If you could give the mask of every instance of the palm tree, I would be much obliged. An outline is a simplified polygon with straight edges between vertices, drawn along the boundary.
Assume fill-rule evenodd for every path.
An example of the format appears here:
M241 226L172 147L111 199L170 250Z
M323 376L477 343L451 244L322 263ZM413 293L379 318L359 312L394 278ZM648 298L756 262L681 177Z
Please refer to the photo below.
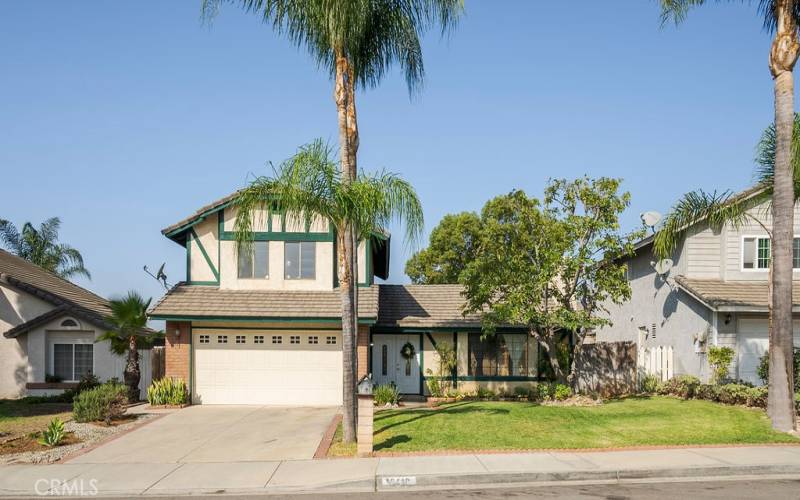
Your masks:
M774 210L774 184L777 149L777 131L775 125L770 125L763 134L757 148L755 180L756 186L742 195L734 196L729 190L722 193L707 193L701 190L687 193L679 200L666 217L654 240L654 251L658 258L669 258L685 234L687 229L700 220L705 220L715 230L727 225L737 229L748 221L757 224L774 240L776 234L774 221L772 228L766 223L767 213L758 213L748 209L761 204L772 204ZM793 361L787 369L788 382L776 373L777 381L772 381L773 371L770 367L769 390L769 413L775 427L784 430L795 429ZM777 315L773 300L775 295L774 268L774 255L769 267L768 296L770 344L769 350L770 363L782 359L782 346L773 344L775 337L774 319ZM800 114L794 114L790 163L793 173L792 199L797 200L800 193ZM791 423L788 429L779 425L783 420L780 412L786 405L780 400L785 390L789 396Z
M314 217L321 217L330 221L336 232L336 248L342 248L347 240L346 228L353 228L358 241L369 238L375 233L384 231L392 220L403 222L408 243L413 244L418 241L424 226L423 214L420 202L412 186L397 175L384 172L373 174L360 173L355 179L348 180L341 163L334 160L333 149L318 139L300 148L295 155L281 164L271 177L258 177L238 195L235 204L237 211L235 230L239 251L248 252L253 240L253 214L264 209L269 217L271 213L298 214L309 224ZM355 323L353 304L349 298L352 276L338 274L342 305L343 347L343 440L349 443L355 439L355 394L356 374L354 337L348 340L344 332L347 326ZM347 256L338 251L339 269L346 268Z
M79 275L91 279L90 273L84 266L83 258L79 251L69 245L58 243L58 234L61 222L57 216L46 220L36 229L30 222L26 222L20 231L8 220L0 219L0 239L6 248L14 254L39 266L65 279L69 279Z
M127 352L127 360L124 372L124 382L128 387L128 399L132 402L138 401L139 393L140 371L138 349L147 344L149 339L142 334L148 321L146 312L152 299L144 300L136 291L129 291L125 297L108 301L111 311L110 322L114 325L113 329L98 337L97 341L110 341L110 351L121 356Z

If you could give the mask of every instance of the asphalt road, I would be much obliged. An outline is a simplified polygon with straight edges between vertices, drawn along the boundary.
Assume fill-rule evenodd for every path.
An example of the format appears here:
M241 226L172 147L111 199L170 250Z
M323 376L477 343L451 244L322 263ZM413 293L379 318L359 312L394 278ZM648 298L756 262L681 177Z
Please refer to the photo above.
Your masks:
M493 488L469 490L409 491L400 492L329 494L303 495L264 495L259 497L249 496L225 495L194 496L190 498L217 498L227 500L251 500L258 498L273 500L304 500L314 498L337 500L393 500L412 498L416 500L467 499L487 500L513 498L601 499L608 500L643 499L673 499L686 500L705 499L746 500L763 499L779 500L788 499L800 499L800 479L760 479L753 479L701 482L665 482L548 486L532 486L509 488ZM183 499L188 497L147 497L152 500Z

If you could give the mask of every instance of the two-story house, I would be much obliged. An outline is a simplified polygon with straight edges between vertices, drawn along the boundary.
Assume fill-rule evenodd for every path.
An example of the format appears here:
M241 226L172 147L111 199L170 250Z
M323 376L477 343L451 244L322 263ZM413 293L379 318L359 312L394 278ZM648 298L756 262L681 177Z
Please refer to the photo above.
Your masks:
M757 375L757 367L768 346L768 285L771 244L767 228L771 228L771 213L768 203L757 203L753 198L762 191L754 188L739 194L735 200L749 205L748 212L753 217L740 227L729 225L716 230L703 219L690 226L672 257L673 267L663 274L656 272L656 258L652 252L653 236L645 238L636 245L635 255L627 260L629 281L632 289L632 299L624 305L610 307L611 325L601 329L596 333L598 341L630 340L639 343L640 353L659 353L659 359L651 358L642 363L644 368L655 365L659 373L690 374L708 380L707 347L712 345L731 346L736 353L729 372L730 378L759 384L763 383ZM800 270L800 212L795 208L794 268L796 272ZM795 281L794 302L796 312L800 299L800 283ZM800 324L795 320L795 346L800 345Z
M251 253L236 252L234 193L199 210L193 215L163 230L164 235L186 249L186 280L176 285L152 308L151 318L166 320L166 375L186 379L194 404L249 404L338 405L342 402L341 306L337 278L335 230L326 219L316 219L309 225L295 217L263 213L255 217L255 241ZM452 377L460 390L474 390L480 385L510 392L516 386L537 380L538 344L523 331L502 327L493 341L482 340L479 317L462 315L463 297L460 285L377 285L373 280L388 278L390 237L379 233L358 245L359 325L357 344L358 377L371 372L377 383L395 383L404 394L426 394L426 378L438 374L438 361L434 346L447 341L458 353L458 370Z

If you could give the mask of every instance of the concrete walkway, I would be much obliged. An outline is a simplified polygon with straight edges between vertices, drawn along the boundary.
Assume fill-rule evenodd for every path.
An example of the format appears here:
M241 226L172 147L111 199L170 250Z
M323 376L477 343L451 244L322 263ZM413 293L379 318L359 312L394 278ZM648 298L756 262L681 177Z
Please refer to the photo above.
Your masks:
M800 446L770 447L693 448L664 450L593 452L553 452L352 459L266 461L237 461L193 463L69 463L57 465L15 465L0 467L0 495L87 494L132 496L143 495L185 495L203 493L240 493L333 492L441 488L460 488L482 485L505 485L544 482L612 482L647 479L664 480L702 477L707 478L751 475L800 476Z

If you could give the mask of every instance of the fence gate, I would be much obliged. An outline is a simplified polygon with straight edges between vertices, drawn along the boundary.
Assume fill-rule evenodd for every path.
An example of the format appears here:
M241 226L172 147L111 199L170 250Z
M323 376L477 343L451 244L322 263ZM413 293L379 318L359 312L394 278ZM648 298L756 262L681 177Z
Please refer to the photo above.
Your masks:
M662 381L666 381L673 377L673 370L674 366L673 359L673 348L670 346L655 346L657 347L640 348L638 355L638 365L640 374L643 376L651 375L656 377Z
M164 377L165 373L165 348L162 346L155 346L150 349L150 364L152 372L151 380L158 380Z

